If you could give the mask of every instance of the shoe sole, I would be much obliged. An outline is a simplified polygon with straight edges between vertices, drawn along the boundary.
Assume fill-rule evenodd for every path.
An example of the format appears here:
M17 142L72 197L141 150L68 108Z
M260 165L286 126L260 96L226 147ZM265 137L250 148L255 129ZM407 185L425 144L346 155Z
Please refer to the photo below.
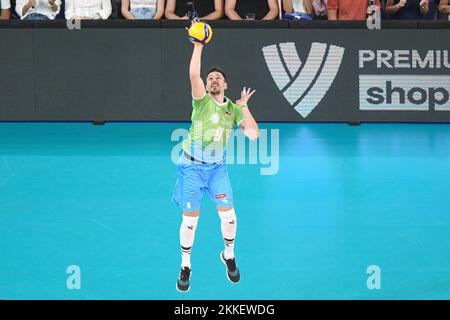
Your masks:
M222 254L223 254L223 251L221 251L220 254L220 258L224 265L226 270L225 270L227 278L232 284L238 284L240 280L236 282L232 281L229 276L228 273L228 271L227 266Z
M178 287L178 283L176 283L176 290L181 293L186 293L190 291L190 283L188 289L186 290L180 290ZM191 270L190 279L192 276L192 272Z
M190 291L190 285L187 290L183 290L185 291L179 289L177 283L176 285L176 290L181 293L186 293Z

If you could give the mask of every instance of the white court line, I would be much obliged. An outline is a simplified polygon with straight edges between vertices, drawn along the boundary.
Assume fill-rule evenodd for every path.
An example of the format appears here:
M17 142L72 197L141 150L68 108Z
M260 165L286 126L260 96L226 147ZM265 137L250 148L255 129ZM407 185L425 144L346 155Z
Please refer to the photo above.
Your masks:
M99 225L112 232L117 234L121 234L120 233L111 228L104 224L94 219L92 219L93 222Z

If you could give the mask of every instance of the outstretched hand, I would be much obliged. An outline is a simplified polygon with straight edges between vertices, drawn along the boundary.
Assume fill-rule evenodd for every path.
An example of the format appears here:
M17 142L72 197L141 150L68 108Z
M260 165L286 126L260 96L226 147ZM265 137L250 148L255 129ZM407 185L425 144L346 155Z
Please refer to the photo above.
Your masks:
M252 95L254 94L256 90L253 90L252 92L251 88L248 88L244 87L241 93L241 95L240 99L236 101L236 104L241 105L247 105L248 102Z
M195 18L191 20L190 21L190 25L189 27L185 27L185 29L189 36L189 31L191 27L193 27L196 23L200 22L200 19L196 18ZM202 43L194 42L193 41L194 46L197 46L202 47L203 45Z

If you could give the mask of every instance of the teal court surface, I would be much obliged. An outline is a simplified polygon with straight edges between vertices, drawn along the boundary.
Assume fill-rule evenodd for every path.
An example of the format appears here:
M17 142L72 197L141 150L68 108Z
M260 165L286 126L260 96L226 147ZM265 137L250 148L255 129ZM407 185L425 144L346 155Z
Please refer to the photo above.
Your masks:
M279 131L279 162L277 174L261 175L262 163L229 164L229 169L238 220L236 255L242 278L238 285L229 284L219 254L223 246L218 215L213 205L204 197L192 255L191 291L182 295L175 288L180 266L179 229L181 213L171 199L177 171L170 154L178 141L171 141L171 134L178 128L188 129L189 123L107 123L103 127L87 123L0 123L0 299L359 299L450 299L450 124L366 124L351 126L346 124L262 123L260 128ZM79 268L79 289L70 289L71 265ZM372 275L370 266L378 267L379 289L369 289L368 283Z

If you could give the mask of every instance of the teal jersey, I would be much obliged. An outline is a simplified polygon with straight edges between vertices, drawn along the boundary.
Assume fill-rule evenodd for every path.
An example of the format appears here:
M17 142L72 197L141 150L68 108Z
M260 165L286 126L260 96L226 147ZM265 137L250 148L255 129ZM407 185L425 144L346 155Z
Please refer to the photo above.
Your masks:
M207 163L218 162L224 160L226 146L235 124L239 126L244 119L241 107L227 98L225 102L221 104L214 99L209 94L205 94L201 99L192 99L192 105L193 109L191 118L192 122L189 132L188 138L183 143L183 150L196 159Z

